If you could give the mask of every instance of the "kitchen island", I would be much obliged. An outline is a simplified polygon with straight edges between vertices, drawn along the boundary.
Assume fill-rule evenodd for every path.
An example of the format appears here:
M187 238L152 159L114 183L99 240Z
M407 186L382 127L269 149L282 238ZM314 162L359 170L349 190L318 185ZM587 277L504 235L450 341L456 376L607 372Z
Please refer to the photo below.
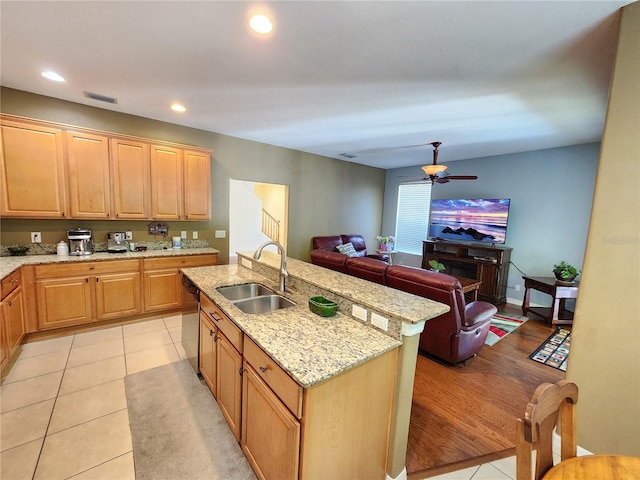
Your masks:
M290 448L299 448L289 458L288 472L295 478L306 478L334 476L339 472L341 478L397 478L404 468L418 336L426 321L448 311L449 306L293 259L287 259L288 272L285 292L276 292L295 302L295 306L259 315L246 314L219 293L216 288L256 282L276 291L278 287L280 256L265 252L260 260L253 259L250 254L239 254L240 265L188 268L181 270L219 310L241 330L245 340L241 444L254 468L268 479L274 467L263 460L271 456L255 454L257 441L250 435L257 429L245 418L251 417L252 399L260 389L277 399L277 386L269 383L269 369L281 369L300 389L300 410L290 407L286 411L294 432L297 424L298 434L290 433ZM324 318L309 312L308 299L316 294L337 302L340 310L334 317ZM246 353L256 350L268 361L272 361L277 367L251 365ZM356 319L350 315L354 305L365 310L365 320ZM373 326L370 319L373 313L385 320L380 327ZM257 430L268 431L282 422L275 422L264 430L263 426ZM243 357L242 347L238 347L238 356Z

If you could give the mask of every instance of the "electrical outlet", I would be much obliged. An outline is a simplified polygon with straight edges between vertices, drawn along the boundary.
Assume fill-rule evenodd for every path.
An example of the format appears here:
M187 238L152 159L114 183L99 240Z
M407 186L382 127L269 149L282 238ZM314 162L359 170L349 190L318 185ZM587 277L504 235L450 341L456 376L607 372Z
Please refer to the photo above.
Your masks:
M31 243L41 243L41 232L31 232Z
M181 238L183 239L187 239L187 231L181 231Z
M388 319L382 316L372 312L371 319L371 324L385 331L389 330L388 329Z
M131 240L133 239L132 232L130 231L126 231L125 234L126 240Z
M252 261L249 260L245 258L241 258L241 262L242 266L246 267L247 268L252 269Z
M519 292L521 289L521 285L519 284L515 284L515 291Z
M197 238L198 240L198 233L197 231L193 231L192 234L192 239L196 240Z
M353 304L352 309L352 314L354 317L366 322L367 318L367 310L363 308Z

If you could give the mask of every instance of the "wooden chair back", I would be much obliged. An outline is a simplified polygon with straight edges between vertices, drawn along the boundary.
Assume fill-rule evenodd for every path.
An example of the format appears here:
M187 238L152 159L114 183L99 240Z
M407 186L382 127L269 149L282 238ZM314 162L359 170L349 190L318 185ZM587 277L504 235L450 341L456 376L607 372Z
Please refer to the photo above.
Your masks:
M532 451L536 449L536 461L533 479L540 480L553 465L552 441L554 428L558 425L558 430L561 440L561 461L577 456L576 429L576 406L578 398L578 388L576 384L565 379L555 384L545 383L539 386L535 391L531 402L527 405L524 418L517 419L516 456L516 480L531 480L532 468Z

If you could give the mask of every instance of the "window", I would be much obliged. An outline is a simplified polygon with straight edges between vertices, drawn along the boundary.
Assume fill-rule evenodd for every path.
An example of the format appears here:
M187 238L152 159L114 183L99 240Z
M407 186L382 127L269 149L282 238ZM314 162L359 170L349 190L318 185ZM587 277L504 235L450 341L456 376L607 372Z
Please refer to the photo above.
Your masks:
M431 190L432 184L428 182L421 182L417 183L404 183L399 185L398 196L398 207L396 221L396 238L395 249L401 252L422 255L423 241L427 239L431 198Z

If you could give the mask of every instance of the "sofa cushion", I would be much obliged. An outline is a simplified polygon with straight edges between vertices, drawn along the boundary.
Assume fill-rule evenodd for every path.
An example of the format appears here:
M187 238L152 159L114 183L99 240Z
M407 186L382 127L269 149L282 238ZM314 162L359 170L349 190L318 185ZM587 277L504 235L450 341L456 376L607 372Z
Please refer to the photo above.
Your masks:
M343 244L351 243L359 256L366 256L367 253L366 248L366 244L363 236L358 234L344 234L346 235L341 235L341 239Z
M343 273L347 273L346 264L347 257L343 254L333 251L327 251L320 249L315 249L310 252L311 261L313 264Z
M351 243L345 243L347 244L339 245L336 247L339 252L343 254L347 255L347 257L353 257L358 256L358 255L354 247Z
M313 237L312 240L313 249L319 249L329 251L336 251L336 247L344 243L339 235L333 236L321 236Z
M386 271L389 266L386 262L366 257L355 257L346 259L347 274L370 281L384 285L386 285Z

